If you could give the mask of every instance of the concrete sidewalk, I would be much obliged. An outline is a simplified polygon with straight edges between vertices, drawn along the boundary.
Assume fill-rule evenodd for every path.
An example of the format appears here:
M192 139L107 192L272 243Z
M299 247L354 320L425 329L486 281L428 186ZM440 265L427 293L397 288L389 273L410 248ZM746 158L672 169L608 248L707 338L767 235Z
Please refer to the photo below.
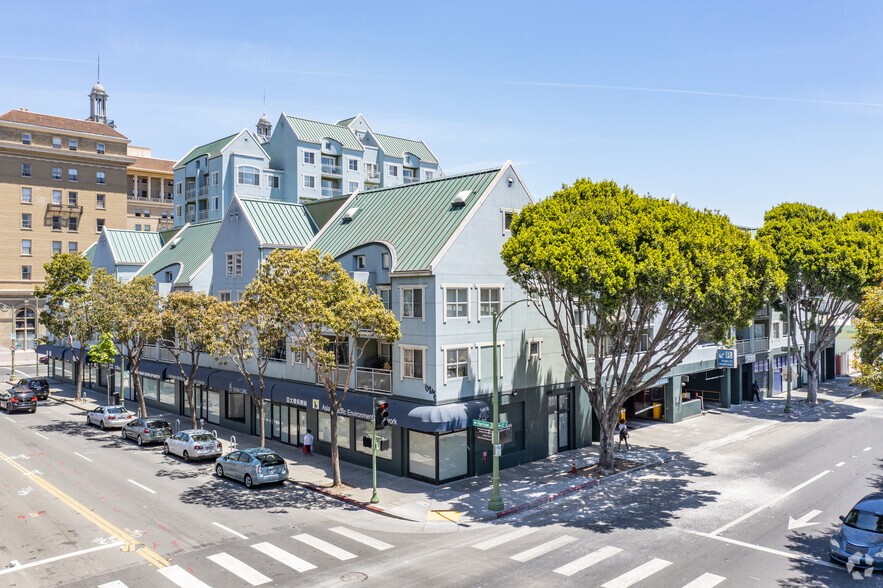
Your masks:
M580 468L597 462L597 446L566 452L541 460L501 471L501 493L506 509L498 514L487 509L492 487L491 475L468 478L437 486L380 472L376 475L380 502L376 505L369 504L372 493L372 473L370 469L344 462L340 464L345 489L330 491L331 471L329 458L321 455L305 456L300 448L268 440L266 444L287 459L290 465L290 480L294 483L385 515L411 521L435 521L467 524L471 521L489 521L542 504L595 485L614 482L639 469L658 465L749 437L768 427L792 418L806 419L816 414L821 415L835 403L863 392L850 386L851 378L840 378L819 385L819 406L811 408L798 401L805 396L802 390L792 391L793 414L783 414L784 395L777 395L759 402L747 402L723 410L711 408L700 415L677 424L668 424L651 421L633 421L630 439L632 450L618 453L619 457L638 464L634 469L597 479L569 473L573 464ZM86 410L105 402L106 395L84 390L85 401L76 403L74 386L52 382L52 398ZM207 424L206 429L215 430L228 451L231 437L235 435L237 447L258 446L258 438ZM190 428L189 417L166 415L174 427L180 420L180 428Z

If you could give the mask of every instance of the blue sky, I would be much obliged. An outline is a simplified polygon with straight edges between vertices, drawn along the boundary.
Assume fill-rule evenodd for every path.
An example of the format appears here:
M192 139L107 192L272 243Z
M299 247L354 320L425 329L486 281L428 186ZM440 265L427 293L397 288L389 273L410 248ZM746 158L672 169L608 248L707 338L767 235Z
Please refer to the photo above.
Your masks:
M537 2L478 0L459 2L342 2L18 2L4 6L5 33L0 39L0 112L21 107L42 113L81 118L88 116L88 93L96 77L96 52L101 51L101 80L109 95L108 113L133 144L152 147L154 156L177 160L191 147L255 125L264 108L274 124L281 112L330 123L362 112L377 132L425 140L449 174L490 167L512 159L536 200L581 177L614 180L646 195L678 197L696 207L719 209L740 225L759 226L768 207L783 201L810 202L838 213L883 207L883 88L881 84L883 2L705 2Z

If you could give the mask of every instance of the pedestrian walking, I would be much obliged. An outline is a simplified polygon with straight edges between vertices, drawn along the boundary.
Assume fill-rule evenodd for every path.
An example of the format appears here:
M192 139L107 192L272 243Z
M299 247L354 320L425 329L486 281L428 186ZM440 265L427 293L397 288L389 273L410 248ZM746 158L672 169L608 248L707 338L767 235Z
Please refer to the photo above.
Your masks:
M759 386L756 381L752 383L753 400L760 401L759 391L760 392Z
M312 455L314 438L312 434L311 429L308 429L307 433L304 437L304 455Z
M617 450L620 450L622 442L624 441L626 445L626 451L629 451L628 434L628 430L626 420L622 418L617 426L617 431L619 435L617 446Z

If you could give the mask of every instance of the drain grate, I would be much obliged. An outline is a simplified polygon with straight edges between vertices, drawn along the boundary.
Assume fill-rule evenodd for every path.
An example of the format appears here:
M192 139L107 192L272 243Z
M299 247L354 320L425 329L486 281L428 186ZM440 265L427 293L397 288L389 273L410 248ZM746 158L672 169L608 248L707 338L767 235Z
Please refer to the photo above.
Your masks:
M342 582L349 583L357 583L365 581L368 579L368 575L364 573L358 572L353 572L342 575L340 578Z

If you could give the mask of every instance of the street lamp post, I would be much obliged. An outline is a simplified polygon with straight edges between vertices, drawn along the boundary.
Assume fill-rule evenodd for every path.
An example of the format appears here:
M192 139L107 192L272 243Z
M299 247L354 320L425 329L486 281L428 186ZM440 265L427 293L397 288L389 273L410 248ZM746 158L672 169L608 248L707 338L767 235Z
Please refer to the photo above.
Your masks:
M492 495L488 504L488 509L492 511L503 511L504 505L500 492L499 458L501 453L501 448L499 440L499 385L498 381L499 365L499 360L497 339L498 327L502 315L510 308L518 303L530 300L528 297L511 303L504 308L499 313L492 311L493 334L492 343L493 367L492 425L493 438L493 486Z
M792 352L791 341L793 334L791 310L791 306L790 301L786 301L786 309L788 321L788 352L786 356L786 366L787 382L786 403L784 409L784 414L789 414L792 412L791 401L791 368L790 368Z

